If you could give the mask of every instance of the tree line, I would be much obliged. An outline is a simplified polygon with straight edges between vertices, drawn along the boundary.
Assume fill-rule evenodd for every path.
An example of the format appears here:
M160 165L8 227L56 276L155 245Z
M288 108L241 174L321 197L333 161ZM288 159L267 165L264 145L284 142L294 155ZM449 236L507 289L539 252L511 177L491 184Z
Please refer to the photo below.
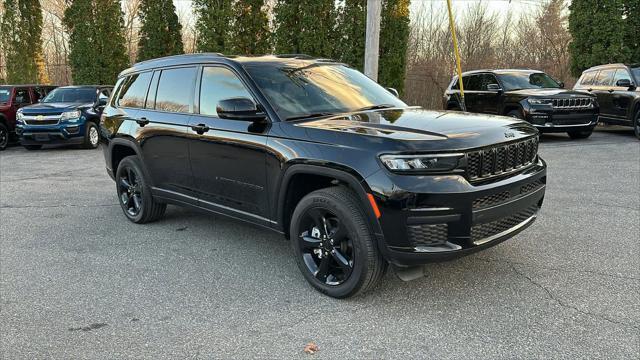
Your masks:
M2 20L1 24L3 61L5 65L6 83L34 83L47 81L42 56L43 3L49 7L53 1L59 10L44 12L49 15L56 13L64 34L58 34L59 41L67 44L63 47L70 69L72 82L78 84L113 84L118 73L133 62L185 52L184 33L173 0L134 0L124 3L124 9L135 14L125 14L120 0L72 0L68 2L51 0L3 0ZM217 52L226 54L255 55L274 53L302 53L313 56L336 59L362 70L364 54L366 21L366 0L313 0L277 0L273 1L257 0L192 0L192 12L196 20L191 32L194 52ZM409 32L409 0L383 0L380 49L380 82L401 90L404 83L406 49ZM131 49L133 22L139 24L135 49Z
M119 71L138 61L168 55L196 52L218 52L226 54L256 55L268 53L300 53L338 60L362 70L363 64L366 22L366 0L193 0L189 9L177 7L169 0L0 0L0 83L112 84ZM455 13L464 70L503 67L525 67L543 70L570 86L583 69L599 64L615 62L640 63L640 0L546 0L524 12L499 15L488 10L487 4L480 1L468 3L465 10ZM440 108L441 96L454 72L451 38L444 1L419 1L410 6L410 0L383 0L380 48L379 83L397 88L410 104L434 108Z

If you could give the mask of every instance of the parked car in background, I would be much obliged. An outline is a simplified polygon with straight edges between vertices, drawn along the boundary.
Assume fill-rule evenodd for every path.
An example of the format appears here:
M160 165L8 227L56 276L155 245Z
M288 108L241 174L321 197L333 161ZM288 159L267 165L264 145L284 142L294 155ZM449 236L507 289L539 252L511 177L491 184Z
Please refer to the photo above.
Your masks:
M640 140L640 64L631 65L619 64L609 64L593 67L585 70L575 85L573 89L588 92L597 96L600 107L600 115L599 120L604 123L631 126L634 128L635 134Z
M115 180L115 190L125 217L136 224L160 219L169 203L220 213L282 233L290 239L296 261L305 279L320 292L340 299L374 288L391 262L398 274L409 274L421 264L457 258L493 246L517 234L532 224L545 196L546 164L537 154L538 133L528 122L504 117L426 110L410 106L358 71L334 61L297 56L232 57L210 54L176 56L142 62L121 73L113 96L104 111L101 124L107 173Z
M40 149L45 144L77 144L82 145L86 148L96 148L99 143L99 132L98 127L100 116L112 90L112 86L88 86L71 86L59 87L52 91L37 104L21 108L17 112L17 119L16 131L23 146L30 150Z
M526 120L534 126L541 132L567 132L570 137L576 139L589 137L597 123L599 107L595 96L576 91L563 89L564 85L541 71L514 69L503 69L499 70L477 70L463 73L465 102L466 110L470 112L503 115ZM458 76L454 77L444 95L443 105L446 110L461 110Z
M0 85L0 151L5 149L11 141L18 139L15 135L16 116L16 112L21 108L35 103L48 94L56 86L42 85Z

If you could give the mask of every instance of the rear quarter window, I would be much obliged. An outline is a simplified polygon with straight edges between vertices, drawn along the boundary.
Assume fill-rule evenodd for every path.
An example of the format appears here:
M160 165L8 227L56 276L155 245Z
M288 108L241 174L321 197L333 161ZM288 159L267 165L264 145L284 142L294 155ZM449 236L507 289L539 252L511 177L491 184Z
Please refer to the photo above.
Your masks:
M128 76L121 81L118 91L118 95L116 99L116 106L134 108L143 108L145 104L145 101L151 78L151 72L144 72L146 73L135 74Z
M588 72L584 72L582 76L579 80L578 82L578 86L582 86L593 85L594 79L597 75L597 71L590 71Z

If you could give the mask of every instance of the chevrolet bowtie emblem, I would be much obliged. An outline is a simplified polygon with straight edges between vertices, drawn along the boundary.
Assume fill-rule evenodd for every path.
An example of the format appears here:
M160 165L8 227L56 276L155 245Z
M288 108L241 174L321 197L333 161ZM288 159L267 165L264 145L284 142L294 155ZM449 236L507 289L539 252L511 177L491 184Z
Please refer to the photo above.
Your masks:
M36 120L40 120L38 121L44 120L44 116L40 115L38 115L37 117L36 115Z

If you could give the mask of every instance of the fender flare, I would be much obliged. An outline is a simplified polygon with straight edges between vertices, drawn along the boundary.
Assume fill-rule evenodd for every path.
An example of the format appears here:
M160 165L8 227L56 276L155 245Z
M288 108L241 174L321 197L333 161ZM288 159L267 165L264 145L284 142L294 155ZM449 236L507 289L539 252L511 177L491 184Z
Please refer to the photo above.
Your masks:
M333 178L348 185L356 194L363 205L363 208L372 232L379 236L382 234L381 226L369 202L367 194L371 192L363 178L356 172L352 170L355 174L353 174L347 169L343 170L341 169L329 168L325 166L305 164L294 164L287 169L281 179L279 186L277 205L277 221L285 233L289 230L284 228L284 212L287 192L293 176L299 174L307 174Z
M109 140L108 153L108 161L107 165L111 170L114 176L115 176L117 169L112 169L113 157L113 150L115 146L124 146L132 149L141 161L140 161L144 175L151 185L153 185L153 180L145 164L143 154L137 142L133 138L123 137L117 137Z

